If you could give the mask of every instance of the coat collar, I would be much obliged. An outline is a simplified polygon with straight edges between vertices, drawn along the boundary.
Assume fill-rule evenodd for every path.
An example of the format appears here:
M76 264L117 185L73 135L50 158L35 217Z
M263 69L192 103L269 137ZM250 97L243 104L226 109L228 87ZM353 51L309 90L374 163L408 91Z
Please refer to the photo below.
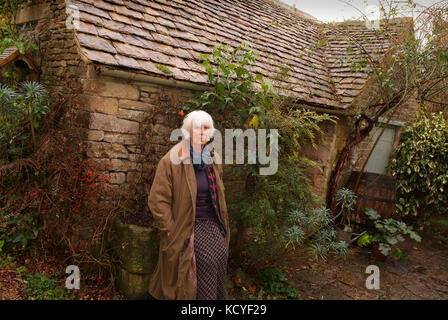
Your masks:
M193 213L197 212L196 211L196 206L197 186L196 177L193 166L192 162L190 160L190 153L188 144L188 140L184 139L177 144L173 151L177 153L179 161L184 164L185 170L184 169L185 176L190 193L191 198L193 205ZM218 172L216 162L219 158L218 154L215 153L213 148L210 152L212 159L212 166L215 174ZM220 185L217 183L218 189L221 189Z

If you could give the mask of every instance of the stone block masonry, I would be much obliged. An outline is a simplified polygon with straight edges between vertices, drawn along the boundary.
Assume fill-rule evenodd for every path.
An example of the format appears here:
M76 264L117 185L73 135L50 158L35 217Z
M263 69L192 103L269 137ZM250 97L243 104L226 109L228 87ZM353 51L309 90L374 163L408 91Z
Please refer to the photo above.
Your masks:
M173 129L180 127L183 119L177 113L180 106L193 95L190 91L178 88L134 81L126 81L116 78L97 76L92 72L92 76L82 80L83 94L81 108L90 114L90 118L85 137L89 147L87 155L105 171L110 179L111 188L119 190L128 197L130 207L143 213L147 213L145 190L149 190L158 161L175 143L169 140L170 134Z
M41 71L40 82L50 91L51 95L55 95L59 93L66 95L75 94L80 86L80 79L85 78L87 73L88 65L80 58L74 36L74 30L65 28L65 23L67 16L65 11L66 7L64 0L47 0L40 2L39 7L42 13L36 23L35 32L38 32L38 39L39 51L34 53L36 61L40 61ZM23 14L21 19L25 22L34 21L34 15L31 10L29 16ZM23 12L27 12L26 7Z

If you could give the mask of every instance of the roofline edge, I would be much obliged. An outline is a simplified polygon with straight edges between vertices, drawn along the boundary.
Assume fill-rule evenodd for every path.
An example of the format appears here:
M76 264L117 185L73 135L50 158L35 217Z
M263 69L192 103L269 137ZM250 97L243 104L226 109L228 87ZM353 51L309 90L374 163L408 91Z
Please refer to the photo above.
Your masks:
M113 69L109 67L101 65L94 65L95 73L100 76L106 76L114 78L122 79L127 81L132 80L143 82L156 84L161 85L166 85L170 86L184 89L199 90L208 90L211 88L208 86L200 85L191 83L186 81L170 79L164 79L159 77L147 75L148 74L134 73L129 71ZM307 108L315 111L338 115L347 115L347 109L338 109L330 107L318 106L314 104L309 102L302 101L295 103L296 107Z
M158 77L140 73L134 73L129 71L107 68L109 67L99 65L95 65L95 70L98 75L106 76L128 80L133 80L137 81L169 86L195 90L206 90L211 87L191 83L186 81L171 79L165 79Z

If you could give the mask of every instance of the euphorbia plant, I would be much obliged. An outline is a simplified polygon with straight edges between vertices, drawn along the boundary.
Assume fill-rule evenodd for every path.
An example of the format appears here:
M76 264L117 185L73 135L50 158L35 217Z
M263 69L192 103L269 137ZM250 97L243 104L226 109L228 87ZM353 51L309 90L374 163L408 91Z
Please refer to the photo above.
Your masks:
M34 151L36 148L36 130L39 126L39 119L49 110L48 103L48 96L45 88L37 82L28 82L26 81L19 84L18 88L15 90L4 85L0 85L0 163L11 161L18 158L26 156L30 150L25 148L27 144L32 143ZM31 132L31 139L29 134Z

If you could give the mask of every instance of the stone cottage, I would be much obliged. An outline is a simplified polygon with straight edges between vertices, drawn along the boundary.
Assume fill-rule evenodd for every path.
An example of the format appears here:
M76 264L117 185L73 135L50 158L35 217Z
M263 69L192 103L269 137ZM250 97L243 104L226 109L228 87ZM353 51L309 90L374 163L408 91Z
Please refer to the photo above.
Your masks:
M341 23L339 29L320 23L308 14L276 2L267 0L231 1L98 0L34 1L27 3L19 13L17 23L29 24L35 28L53 27L40 41L43 54L39 58L41 62L41 81L54 91L68 92L69 88L59 80L65 78L77 83L82 89L80 110L90 119L86 129L86 138L91 144L90 156L98 162L111 162L110 175L111 183L122 190L129 189L129 196L143 193L144 186L140 178L149 175L160 157L171 145L167 135L182 121L176 114L180 105L192 95L193 90L207 89L207 76L204 68L198 61L199 54L212 52L213 46L220 43L235 47L245 40L260 54L254 69L269 80L283 66L291 67L290 77L278 91L282 95L294 97L297 105L336 115L341 119L336 125L325 124L326 139L328 143L308 152L309 156L317 160L322 168L311 174L314 191L321 196L325 196L332 163L346 136L345 115L355 99L363 91L367 76L364 70L353 71L348 60L356 55L356 44L361 43L370 52L379 56L387 50L389 43L387 39L381 39L376 31L359 22ZM404 117L411 111L407 109L395 117L393 124L399 127L407 121ZM229 176L226 180L230 190L238 190L238 184ZM400 135L393 134L395 143ZM143 151L141 138L144 131Z
M281 95L295 98L295 107L303 107L335 115L339 118L338 123L324 123L325 141L316 150L309 148L305 154L318 162L321 170L313 170L310 174L314 192L325 200L328 180L338 152L342 148L348 133L347 112L369 92L365 69L353 70L349 59L355 57L358 43L380 59L390 46L390 41L364 23L354 22L337 24L340 28L321 23L306 13L271 0L170 0L78 0L42 0L27 2L19 13L17 23L48 31L40 38L41 54L36 60L40 62L40 81L54 92L70 93L75 88L80 88L80 112L86 120L85 137L91 147L88 154L110 177L112 187L125 191L129 199L129 206L143 212L147 192L159 159L175 143L169 141L170 131L180 126L182 119L177 114L179 106L192 96L194 91L207 89L207 74L198 59L202 53L210 54L216 44L225 44L234 48L246 40L260 55L253 69L269 81L284 65L290 68L289 78L277 88ZM396 114L384 144L391 148L399 139L399 128L414 117L415 105L409 104ZM228 166L224 167L227 200L231 201L241 187ZM372 164L372 170L384 173L381 164L391 155L382 148L378 156L380 160ZM356 165L357 154L362 154L367 145L362 145L354 152L352 166ZM396 34L400 32L402 21L398 19Z

